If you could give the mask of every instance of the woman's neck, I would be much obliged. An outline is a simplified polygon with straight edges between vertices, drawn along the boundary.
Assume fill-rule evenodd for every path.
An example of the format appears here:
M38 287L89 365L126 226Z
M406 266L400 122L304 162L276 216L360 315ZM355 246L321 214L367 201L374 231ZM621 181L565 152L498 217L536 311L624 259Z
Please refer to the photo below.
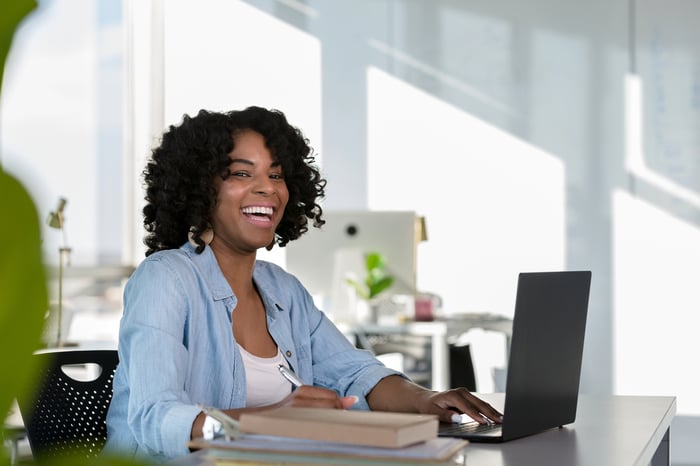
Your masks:
M215 247L211 249L224 276L236 295L250 294L254 290L253 281L253 272L255 267L256 257L255 253L243 255L234 253L229 250L221 250Z

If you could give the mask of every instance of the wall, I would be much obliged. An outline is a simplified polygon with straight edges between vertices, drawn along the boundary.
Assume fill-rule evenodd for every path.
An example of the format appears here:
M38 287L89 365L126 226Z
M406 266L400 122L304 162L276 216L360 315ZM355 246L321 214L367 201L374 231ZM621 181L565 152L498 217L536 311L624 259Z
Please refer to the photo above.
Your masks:
M676 395L682 421L673 450L676 462L700 462L684 434L700 430L700 382L691 380L689 356L698 353L695 319L700 299L693 291L700 277L699 218L696 138L687 139L693 152L680 167L648 151L653 129L641 114L658 103L659 85L671 90L679 72L698 71L697 47L689 49L680 67L650 67L649 48L659 41L656 25L668 32L697 15L697 3L676 1L672 8L656 1L467 1L229 2L210 0L204 3L168 2L165 8L165 107L168 122L198 107L237 108L254 103L279 107L311 137L329 182L326 208L413 209L427 218L429 241L419 246L418 287L442 295L446 312L483 311L512 314L516 275L520 270L587 269L594 271L581 388L583 392ZM662 42L668 54L695 43L692 27L687 37L678 34ZM652 180L668 178L682 187L681 195ZM672 132L677 119L666 117L664 129ZM655 84L653 73L662 71L666 81ZM653 177L640 177L640 164ZM203 4L218 13L205 14Z
M140 172L149 149L163 127L200 108L227 109L256 104L280 108L308 134L329 183L326 208L414 209L427 218L429 241L419 246L418 287L442 295L447 312L482 311L511 314L518 271L564 268L594 271L581 390L590 393L678 395L679 417L673 428L673 463L700 463L693 441L700 431L700 382L691 376L692 358L700 349L696 336L700 269L700 224L698 135L698 37L692 19L698 17L700 4L692 0L513 1L509 0L362 0L346 1L198 0L125 0L125 179L131 183L123 205L128 233L121 252L130 260L140 261ZM80 136L99 119L108 117L90 105L94 79L77 80L62 66L34 60L24 76L3 86L3 154L11 154L17 109L48 115L38 99L32 108L9 94L31 77L45 76L54 85L28 87L34 97L59 85L71 98L38 127L63 130L26 138L24 149L49 154L32 181L45 214L53 206L58 193L45 190L51 180L79 167L105 186L114 169L114 146ZM120 221L95 197L70 193L70 210L102 220L76 232L70 242L85 249L96 243L98 226L119 232ZM74 68L90 74L99 42L88 19L80 15L73 47L52 56L70 58ZM284 263L284 251L275 248L269 258ZM3 162L23 166L23 157L10 155ZM57 148L59 133L77 135ZM98 149L108 155L103 160L89 156ZM118 50L107 48L104 57L107 62ZM96 15L87 1L83 12Z

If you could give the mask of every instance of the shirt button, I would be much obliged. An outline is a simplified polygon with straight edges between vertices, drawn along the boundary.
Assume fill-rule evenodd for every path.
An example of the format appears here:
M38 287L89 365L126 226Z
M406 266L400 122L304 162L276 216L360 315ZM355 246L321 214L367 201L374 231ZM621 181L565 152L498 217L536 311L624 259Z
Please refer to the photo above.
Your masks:
M292 356L292 352L288 350L285 353L285 354L287 357L291 357Z

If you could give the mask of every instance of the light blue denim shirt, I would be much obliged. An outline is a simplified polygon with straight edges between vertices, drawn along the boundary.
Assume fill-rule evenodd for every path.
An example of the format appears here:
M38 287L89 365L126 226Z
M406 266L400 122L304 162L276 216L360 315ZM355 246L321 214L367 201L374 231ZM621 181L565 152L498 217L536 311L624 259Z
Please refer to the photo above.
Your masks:
M107 417L108 440L105 450L146 457L158 462L190 453L187 447L193 422L199 411L197 403L225 409L244 407L246 402L246 380L244 366L232 332L232 317L237 301L209 246L199 256L187 242L180 249L160 251L149 256L138 267L126 285L118 345L120 362L114 378L114 393ZM360 399L354 408L369 409L365 397L381 378L397 373L385 367L369 352L356 349L322 312L316 308L310 295L296 278L274 264L258 260L254 272L254 279L265 306L269 332L292 368L305 383L334 389L340 396L355 395Z

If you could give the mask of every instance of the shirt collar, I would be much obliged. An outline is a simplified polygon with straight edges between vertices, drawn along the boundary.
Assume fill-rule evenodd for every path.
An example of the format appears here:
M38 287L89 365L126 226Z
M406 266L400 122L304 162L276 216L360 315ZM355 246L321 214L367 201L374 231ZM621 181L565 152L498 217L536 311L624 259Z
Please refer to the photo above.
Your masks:
M179 248L187 254L195 265L200 271L212 293L214 300L222 300L234 296L234 294L220 269L212 250L209 246L205 247L201 254L197 254L194 247L191 243L187 242ZM286 309L283 290L277 287L268 270L268 264L263 261L256 261L253 278L268 310L272 305L276 310L281 311Z
M232 297L233 293L229 285L219 267L213 252L210 247L205 247L201 254L197 254L194 247L191 243L187 242L182 245L180 249L185 252L199 270L211 292L213 297L216 301Z

